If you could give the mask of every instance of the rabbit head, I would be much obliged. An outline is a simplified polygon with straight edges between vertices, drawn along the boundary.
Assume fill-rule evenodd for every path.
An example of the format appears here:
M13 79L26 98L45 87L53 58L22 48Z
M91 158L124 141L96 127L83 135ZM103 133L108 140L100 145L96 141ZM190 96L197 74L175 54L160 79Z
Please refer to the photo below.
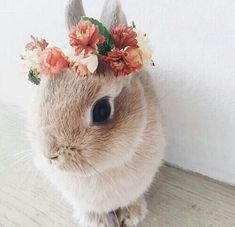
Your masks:
M144 93L137 75L131 75L124 77L115 77L113 73L108 70L104 70L91 76L83 77L76 75L71 69L66 69L57 75L52 77L43 77L39 89L35 107L33 109L34 122L33 122L34 132L38 149L37 150L43 154L43 158L51 165L63 171L75 171L81 175L89 175L122 165L131 157L139 143L141 142L145 124L146 113ZM110 0L106 2L101 19L106 26L127 22L121 8L119 2ZM72 0L67 8L67 23L69 27L78 22L80 18L84 13L81 1Z

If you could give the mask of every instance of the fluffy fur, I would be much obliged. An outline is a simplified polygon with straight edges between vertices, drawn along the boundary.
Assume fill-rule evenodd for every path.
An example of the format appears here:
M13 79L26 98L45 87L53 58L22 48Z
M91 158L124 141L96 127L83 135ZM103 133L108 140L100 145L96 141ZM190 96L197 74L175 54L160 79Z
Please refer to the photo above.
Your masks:
M31 128L34 135L32 140L35 150L35 163L56 186L73 207L75 216L82 225L94 227L103 226L109 227L122 225L127 226L136 226L144 217L147 210L145 201L143 196L150 185L163 157L164 151L164 138L159 110L155 92L152 83L151 78L147 72L143 71L131 76L116 78L111 72L107 71L88 77L78 77L69 69L54 77L43 77L34 106L31 113ZM108 97L112 107L112 116L104 125L93 125L91 121L91 110L94 103L102 97ZM74 12L70 13L74 19Z

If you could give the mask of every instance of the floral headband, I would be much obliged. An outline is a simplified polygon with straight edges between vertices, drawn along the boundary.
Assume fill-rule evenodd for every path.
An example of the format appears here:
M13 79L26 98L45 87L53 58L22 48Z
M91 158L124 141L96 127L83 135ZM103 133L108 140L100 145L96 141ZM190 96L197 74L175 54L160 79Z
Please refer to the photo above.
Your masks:
M67 54L58 47L48 47L48 42L44 39L39 39L32 36L31 35L32 41L27 44L20 58L24 61L24 65L28 72L29 80L35 84L40 84L41 73L50 76L55 75L65 68L71 68L77 75L86 76L94 74L98 67L99 63L103 62L104 64L114 72L115 76L124 76L140 70L144 65L153 63L148 41L146 35L136 31L134 23L130 28L124 24L119 25L115 27L111 26L110 31L100 22L92 18L83 17L78 24L71 27L69 34L69 39L71 47L74 49L72 54Z

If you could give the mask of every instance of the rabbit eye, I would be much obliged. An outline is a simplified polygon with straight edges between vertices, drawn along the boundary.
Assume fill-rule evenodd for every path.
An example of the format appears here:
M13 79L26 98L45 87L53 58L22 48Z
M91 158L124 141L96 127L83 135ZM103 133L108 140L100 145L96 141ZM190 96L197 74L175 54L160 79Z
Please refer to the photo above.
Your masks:
M110 117L111 111L111 106L109 101L108 98L104 98L99 100L94 104L94 106L92 110L92 117L93 123L102 123L106 121Z

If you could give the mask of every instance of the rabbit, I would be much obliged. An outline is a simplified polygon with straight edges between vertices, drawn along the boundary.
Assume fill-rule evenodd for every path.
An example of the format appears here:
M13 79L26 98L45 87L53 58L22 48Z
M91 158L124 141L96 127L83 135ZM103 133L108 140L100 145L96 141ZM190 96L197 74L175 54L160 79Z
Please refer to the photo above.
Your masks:
M30 128L33 134L31 139L34 152L34 163L54 185L73 208L75 218L81 226L100 227L127 226L136 226L146 217L147 207L144 195L149 188L157 171L161 164L164 156L165 138L159 106L151 77L147 71L143 70L124 77L115 77L111 71L106 69L91 76L83 77L74 74L70 68L64 70L57 75L50 77L43 76L30 112ZM108 27L122 23L127 23L120 2L116 0L106 0L101 19L102 23ZM85 15L81 0L70 0L66 9L67 24L69 28L80 20L81 16Z

